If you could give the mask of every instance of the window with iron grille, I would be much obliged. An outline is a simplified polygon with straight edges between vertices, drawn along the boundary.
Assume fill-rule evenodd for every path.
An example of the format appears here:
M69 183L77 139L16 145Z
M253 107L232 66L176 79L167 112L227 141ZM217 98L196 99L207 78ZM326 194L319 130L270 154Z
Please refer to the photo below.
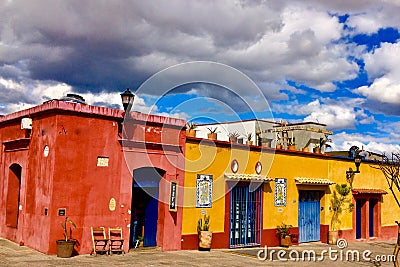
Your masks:
M245 247L258 246L261 242L262 218L261 214L262 206L262 186L251 192L248 186L236 186L231 189L230 218L230 247Z

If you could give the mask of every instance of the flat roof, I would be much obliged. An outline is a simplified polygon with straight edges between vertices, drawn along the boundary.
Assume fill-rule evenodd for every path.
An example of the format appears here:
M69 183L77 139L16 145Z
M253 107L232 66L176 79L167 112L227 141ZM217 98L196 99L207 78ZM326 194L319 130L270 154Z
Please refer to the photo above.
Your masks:
M282 125L284 123L274 121L259 119L248 119L244 120L232 121L223 122L219 122L207 123L197 124L197 126L216 125L226 124L230 124L244 122L255 121L266 122L274 124L276 124L277 125L273 127L278 127ZM313 124L315 125L326 126L328 125L316 122L300 122L296 123L286 123L286 126L301 125Z
M195 124L198 126L214 125L229 124L245 122L256 121L266 122L275 124L279 124L279 122L269 121L270 120L256 119L247 119L245 120L231 121L223 122L219 122L209 123Z
M52 100L31 108L19 111L9 114L0 117L0 124L4 122L20 119L26 117L30 117L39 114L49 112L71 112L79 114L96 116L112 118L119 120L123 120L125 115L125 111L116 109L92 105L68 102L60 100ZM132 119L137 120L149 122L160 123L177 126L183 127L187 124L185 120L167 117L156 115L146 114L138 112L132 111L130 115Z

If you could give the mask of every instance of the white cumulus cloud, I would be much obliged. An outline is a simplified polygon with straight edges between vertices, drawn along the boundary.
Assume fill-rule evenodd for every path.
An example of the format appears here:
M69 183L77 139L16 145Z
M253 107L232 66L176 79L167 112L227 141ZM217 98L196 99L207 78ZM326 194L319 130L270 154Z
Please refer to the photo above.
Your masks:
M385 43L379 48L364 56L365 68L372 82L372 84L368 86L361 86L354 91L370 99L383 103L388 103L393 104L400 103L400 42L393 44Z

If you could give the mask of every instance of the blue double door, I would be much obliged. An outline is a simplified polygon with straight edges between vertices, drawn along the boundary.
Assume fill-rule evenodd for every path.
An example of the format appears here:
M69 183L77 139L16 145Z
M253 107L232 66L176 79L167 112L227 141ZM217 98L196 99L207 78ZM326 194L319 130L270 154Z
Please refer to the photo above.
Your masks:
M256 246L260 244L261 240L261 201L262 193L261 186L255 190L251 191L249 186L236 186L231 189L230 218L230 247L241 247Z
M310 190L299 190L298 216L299 234L299 243L318 241L320 240L320 191Z

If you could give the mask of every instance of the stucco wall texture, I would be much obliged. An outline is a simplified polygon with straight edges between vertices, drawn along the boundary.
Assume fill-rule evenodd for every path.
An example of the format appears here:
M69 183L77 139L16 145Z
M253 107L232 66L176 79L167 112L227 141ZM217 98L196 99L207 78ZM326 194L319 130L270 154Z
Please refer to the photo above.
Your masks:
M129 233L133 179L132 174L135 169L146 167L157 168L165 172L159 187L160 198L167 200L170 180L177 180L179 184L183 184L183 159L185 136L184 127L186 121L142 114L135 112L127 114L123 111L107 108L57 101L52 101L33 108L8 115L0 118L0 140L3 145L0 155L1 162L0 183L0 235L15 242L28 246L45 253L52 254L56 253L56 240L63 239L63 232L60 224L67 215L78 227L72 231L72 238L78 241L75 247L77 253L87 254L92 251L90 226L122 227L125 241L125 250L128 250ZM166 250L175 250L181 248L180 238L173 238L181 235L181 208L176 212L169 211L166 200L158 203L157 245ZM8 184L10 173L9 167L13 164L21 165L19 207L7 207ZM14 227L6 224L6 209L18 213L18 225ZM21 118L32 118L32 130L21 129ZM99 166L97 158L104 158L107 162L106 166ZM114 210L110 206L110 201L113 197L116 204ZM172 148L166 152L162 149L162 144ZM65 209L65 215L59 215L59 209Z
M299 231L299 190L316 190L320 192L320 238L321 242L327 242L329 228L333 214L330 210L330 201L336 184L342 184L347 183L346 172L350 168L355 169L353 160L333 157L327 155L296 151L290 151L237 144L221 141L206 141L195 138L188 138L186 145L185 182L184 204L182 230L183 248L195 250L197 239L196 221L205 213L210 216L211 230L218 241L213 243L213 248L228 248L230 235L230 192L226 186L226 174L232 173L231 162L237 160L239 167L237 173L242 174L256 174L255 168L257 161L262 164L261 175L272 179L272 181L262 183L262 228L261 245L276 246L279 242L276 232L277 225L284 223L292 225L291 233L298 235ZM399 219L400 215L396 202L389 189L385 178L381 171L375 168L378 163L370 162L362 162L359 174L354 174L353 189L361 188L366 189L383 189L387 194L358 195L350 196L351 201L356 204L355 197L374 198L379 200L375 212L375 236L369 238L367 222L363 220L362 240L382 240L395 239L397 235L397 228L395 221ZM195 190L197 174L213 174L213 200L211 208L196 208L195 198L196 194ZM353 212L344 211L341 217L341 221L339 235L349 241L356 241L356 213L354 207ZM274 204L275 178L287 178L287 193L286 206L277 208ZM335 183L331 185L312 185L295 183L298 177L327 179ZM362 216L368 217L368 207L363 207ZM249 181L240 185L250 185Z

